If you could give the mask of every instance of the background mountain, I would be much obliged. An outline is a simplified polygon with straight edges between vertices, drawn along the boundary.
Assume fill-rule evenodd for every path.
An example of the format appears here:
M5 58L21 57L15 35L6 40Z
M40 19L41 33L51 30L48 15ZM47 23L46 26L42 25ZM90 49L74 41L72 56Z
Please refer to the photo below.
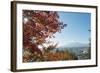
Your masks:
M73 52L77 54L82 52L83 51L87 51L85 50L89 49L89 44L86 44L78 42L72 42L70 43L57 48L56 50L67 50L71 52Z
M84 43L76 42L72 42L63 46L64 47L72 48L72 47L76 48L81 47L88 47L89 45Z

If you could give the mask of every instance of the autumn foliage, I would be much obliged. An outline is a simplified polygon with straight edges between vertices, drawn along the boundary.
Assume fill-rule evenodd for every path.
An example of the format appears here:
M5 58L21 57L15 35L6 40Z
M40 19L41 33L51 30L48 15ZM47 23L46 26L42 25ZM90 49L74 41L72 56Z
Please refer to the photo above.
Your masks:
M57 12L55 11L45 11L29 10L23 10L23 51L24 49L23 57L23 61L25 62L36 61L41 60L39 61L44 61L45 57L44 57L46 53L44 49L46 49L49 47L44 47L43 44L46 43L50 42L52 41L48 41L47 38L55 38L54 34L57 32L59 32L60 33L62 28L63 30L65 26L67 26L66 24L62 24L64 23L59 20L59 16ZM58 53L53 54L51 54L49 51L49 56L47 57L52 56L54 55L57 56L59 56ZM40 46L42 46L43 50L42 48L42 52L39 47ZM53 46L52 44L51 46ZM54 54L56 54L58 55L56 55Z

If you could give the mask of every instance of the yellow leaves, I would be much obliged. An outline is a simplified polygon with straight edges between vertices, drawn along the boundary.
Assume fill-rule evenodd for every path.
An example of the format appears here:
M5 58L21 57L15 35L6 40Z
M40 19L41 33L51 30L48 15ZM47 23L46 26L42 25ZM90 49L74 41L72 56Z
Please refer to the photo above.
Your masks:
M46 60L53 61L66 60L73 60L74 59L71 54L64 52L45 52L43 55Z

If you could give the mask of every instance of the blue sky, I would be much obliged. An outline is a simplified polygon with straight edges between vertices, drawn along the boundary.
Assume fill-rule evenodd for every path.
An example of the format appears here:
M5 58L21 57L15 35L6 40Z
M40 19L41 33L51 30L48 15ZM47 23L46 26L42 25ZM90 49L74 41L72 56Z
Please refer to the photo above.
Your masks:
M89 42L90 32L88 30L92 27L90 26L91 24L91 14L89 13L85 13L71 12L58 12L58 13L60 17L60 22L61 20L64 24L68 24L66 25L68 26L61 30L61 33L56 32L58 33L55 34L55 38L51 39L51 40L55 42L53 43L58 43L59 45L60 46L68 44L72 42L89 43L87 42Z

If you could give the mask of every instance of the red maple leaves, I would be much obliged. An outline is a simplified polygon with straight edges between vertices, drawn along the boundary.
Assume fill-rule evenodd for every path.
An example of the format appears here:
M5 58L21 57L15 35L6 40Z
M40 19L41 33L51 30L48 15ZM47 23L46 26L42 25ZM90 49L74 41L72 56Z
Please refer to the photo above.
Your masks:
M67 24L63 24L63 23L59 21L59 16L57 12L55 11L44 11L30 10L23 10L23 48L26 49L31 49L32 52L36 51L40 53L42 52L40 51L38 45L43 45L41 44L46 43L46 38L51 38L56 32L60 32L62 28L63 29L66 25Z

